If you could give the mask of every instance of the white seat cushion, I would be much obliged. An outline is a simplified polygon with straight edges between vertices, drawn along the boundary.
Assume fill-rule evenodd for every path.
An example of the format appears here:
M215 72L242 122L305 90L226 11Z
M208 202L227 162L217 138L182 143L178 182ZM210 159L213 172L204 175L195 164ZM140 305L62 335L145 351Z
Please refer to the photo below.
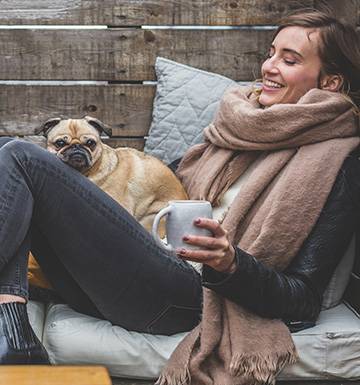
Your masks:
M62 304L57 304L49 307L44 329L44 344L49 354L51 362L58 364L98 364L106 366L112 376L140 378L155 378L172 352L180 341L188 333L183 333L168 337L130 332L118 326L113 326L109 321L101 320L81 314Z
M329 380L342 379L360 379L360 318L351 311L344 303L335 307L321 312L317 325L315 327L301 331L292 335L294 340L301 360L296 364L285 368L279 377L281 379L295 380L300 378Z
M135 378L156 378L173 350L186 333L178 334L170 337L136 333L127 331L121 327L113 326L107 321L97 319L77 313L65 305L57 304L50 307L45 321L44 338L44 343L49 353L52 362L59 364L99 364L107 366L112 376ZM360 319L342 303L336 307L322 312L316 327L292 334L301 359L299 363L285 369L280 375L280 379L330 379L334 378L355 379L360 379Z
M32 300L28 302L27 306L27 310L29 318L30 323L35 333L39 339L41 342L42 340L43 331L45 319L45 306L43 303L36 301L32 301Z

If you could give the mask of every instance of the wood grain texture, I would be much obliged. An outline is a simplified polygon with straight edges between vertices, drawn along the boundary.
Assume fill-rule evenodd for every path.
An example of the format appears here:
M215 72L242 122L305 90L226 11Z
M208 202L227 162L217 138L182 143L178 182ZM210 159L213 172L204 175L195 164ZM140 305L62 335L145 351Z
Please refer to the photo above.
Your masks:
M136 0L130 1L110 0L0 0L0 24L30 24L57 25L99 25L122 26L147 25L215 25L264 24L272 24L283 15L296 9L304 7L310 7L314 5L314 0L225 0L180 0Z
M106 144L114 148L123 147L129 147L134 148L140 151L144 150L145 140L144 138L125 138L113 137L111 138L103 138L102 141Z
M133 85L102 85L46 86L0 85L0 135L32 135L47 120L54 117L71 118L80 118L86 115L94 116L112 127L114 136L122 136L141 137L147 134L150 125L155 86L151 85Z
M177 30L109 29L107 30L0 30L0 80L72 80L139 81L155 79L154 64L156 56L162 56L206 70L216 72L237 80L249 80L259 75L260 66L272 37L272 30Z
M106 368L98 366L46 366L15 365L11 366L0 366L0 385L75 385L111 385L111 381Z

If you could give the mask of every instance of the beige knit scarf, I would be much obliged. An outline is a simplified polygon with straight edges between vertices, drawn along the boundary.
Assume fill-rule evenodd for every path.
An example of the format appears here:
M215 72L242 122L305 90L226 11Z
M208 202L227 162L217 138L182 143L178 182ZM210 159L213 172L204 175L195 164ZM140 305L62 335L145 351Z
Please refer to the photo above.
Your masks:
M228 210L223 222L232 242L265 264L280 270L286 268L309 234L319 215L345 158L359 143L358 133L359 125L358 117L353 113L351 103L340 94L316 89L312 89L295 104L281 104L264 109L260 107L254 94L240 87L230 89L224 96L214 121L205 130L205 143L191 148L182 160L178 173L191 199L208 199L216 206L224 193L257 158L262 153L264 158L252 173ZM202 319L201 323L186 336L173 353L158 381L161 385L209 385L272 384L284 365L296 362L297 354L289 331L281 320L262 318L205 288Z

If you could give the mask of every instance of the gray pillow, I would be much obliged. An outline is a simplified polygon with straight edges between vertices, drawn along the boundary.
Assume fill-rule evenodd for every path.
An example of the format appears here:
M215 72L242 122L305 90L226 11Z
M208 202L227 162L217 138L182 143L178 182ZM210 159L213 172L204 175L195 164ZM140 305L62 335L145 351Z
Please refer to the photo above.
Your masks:
M146 142L144 151L159 158L167 164L181 157L190 146L202 141L202 131L212 120L216 111L219 101L227 88L239 84L234 81L220 75L201 70L163 58L158 57L155 66L158 83L153 109L153 119L150 130L149 136ZM328 309L340 303L351 273L355 252L355 243L353 239L333 275L323 297L322 309Z
M202 142L203 138L202 131L212 120L222 95L228 87L236 85L236 82L221 75L208 72L175 62L164 58L158 57L155 64L155 69L158 83L153 108L153 118L148 137L145 145L144 152L155 156L168 164L181 157L190 146Z

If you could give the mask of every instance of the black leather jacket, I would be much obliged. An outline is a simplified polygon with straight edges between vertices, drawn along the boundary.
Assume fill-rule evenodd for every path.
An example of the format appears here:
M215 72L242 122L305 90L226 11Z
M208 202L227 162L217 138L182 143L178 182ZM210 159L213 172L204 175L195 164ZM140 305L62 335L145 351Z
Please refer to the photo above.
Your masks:
M353 235L359 219L360 193L360 153L358 149L348 156L342 166L326 203L316 224L302 246L300 250L286 270L279 272L267 267L243 250L236 248L236 254L237 268L235 272L228 274L218 272L208 266L204 266L203 273L203 286L210 288L216 292L264 317L284 319L291 331L300 330L314 325L320 311L323 294L331 278Z

